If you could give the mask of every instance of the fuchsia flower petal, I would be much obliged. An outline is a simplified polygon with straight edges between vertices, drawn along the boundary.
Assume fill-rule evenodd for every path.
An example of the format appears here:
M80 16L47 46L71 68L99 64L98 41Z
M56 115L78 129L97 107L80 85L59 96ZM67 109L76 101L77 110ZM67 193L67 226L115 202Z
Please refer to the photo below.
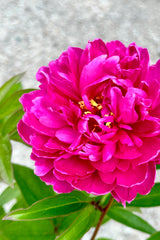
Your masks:
M47 184L53 185L54 190L59 193L72 191L74 189L85 191L92 194L101 195L111 192L115 199L125 205L126 201L130 202L136 197L137 193L144 194L148 194L154 184L156 171L156 166L160 161L160 60L154 65L150 65L149 60L149 55L147 49L138 46L133 42L127 47L119 41L113 41L105 44L100 38L93 41L89 41L85 49L70 47L56 60L50 62L48 67L41 67L36 75L37 80L40 82L40 89L23 95L20 100L24 108L25 113L18 125L19 134L26 143L32 146L32 152L31 157L35 162L35 173Z

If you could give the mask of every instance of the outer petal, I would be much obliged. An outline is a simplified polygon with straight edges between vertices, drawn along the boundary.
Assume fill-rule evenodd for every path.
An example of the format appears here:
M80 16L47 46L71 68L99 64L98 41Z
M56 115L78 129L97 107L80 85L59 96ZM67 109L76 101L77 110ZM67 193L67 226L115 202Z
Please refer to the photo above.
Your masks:
M23 140L25 142L30 145L31 145L30 140L30 136L34 134L34 130L26 125L21 119L20 122L18 124L18 132L19 134Z
M35 131L42 134L53 137L55 134L55 129L50 128L45 126L41 123L40 124L39 119L37 119L33 113L26 112L23 117L23 121L25 124L29 126Z
M47 87L50 81L50 72L48 67L43 66L42 68L41 66L36 75L36 79L40 82L41 82L40 88L44 90L47 90Z
M40 161L39 160L35 162L35 166L34 173L38 176L43 176L49 172L49 171L53 169L53 160L49 159L44 159Z
M112 157L114 154L116 147L116 143L112 142L113 141L110 141L106 142L106 143L103 149L103 162L105 162L112 158Z
M81 159L75 156L65 159L64 158L55 160L54 165L55 165L55 169L60 172L64 174L79 176L83 176L94 171L94 169L90 163L89 161Z
M73 84L78 91L79 87L79 83L80 73L80 68L79 70L81 56L83 52L83 50L79 48L77 48L69 47L68 50L68 57L70 65L70 68L73 74Z
M49 66L51 73L51 83L54 85L65 94L65 95L74 100L79 100L79 95L75 87L74 86L73 81L75 80L71 79L74 77L71 75L70 74L70 70L67 65L68 65L68 58L67 56L64 58L67 58L67 63L63 63L61 66L61 60L58 59L58 60L50 62L49 65Z
M117 55L121 57L121 58L125 56L126 52L126 48L124 44L117 40L115 41L113 41L106 43L106 45L108 52L109 56L112 56Z
M159 97L160 81L160 60L158 60L156 64L149 67L149 70L148 75L146 79L146 83L148 84L149 88L148 87L149 94L149 98L151 98L153 102L152 105L152 109L155 109L156 105L157 107L157 103L159 104L159 100L158 103L157 100ZM153 112L155 111L156 113L156 110L153 110ZM159 114L158 116L160 116Z
M89 64L84 67L82 73L81 72L80 84L80 88L81 92L83 91L85 87L86 87L90 84L95 82L98 79L102 77L102 75L105 75L103 69L104 71L104 64L107 58L107 56L105 55L101 55L92 60Z
M34 101L34 106L32 106L31 110L37 118L38 120L39 118L40 123L47 127L52 128L59 128L63 127L67 125L63 118L63 116L55 111L54 110L50 111L45 107L47 106L43 106L43 98L36 98Z
M125 206L126 201L129 202L130 202L136 197L137 193L136 189L122 187L120 186L116 186L112 192L111 193L115 199L119 202L123 202L121 203Z
M104 162L100 160L101 161L92 162L92 164L95 168L95 169L99 170L99 171L104 173L104 175L107 175L108 172L112 172L114 171L116 167L117 159L113 158L111 158L111 159L105 162Z
M115 181L116 178L116 181L117 185L127 187L131 187L138 184L142 183L145 179L147 174L147 169L148 165L147 164L143 164L143 165L138 166L133 169L131 166L127 171L123 172L119 170L116 170L112 172L99 172L99 174L102 180L106 183L111 183Z
M145 80L148 73L149 66L149 62L150 60L148 50L146 48L142 48L138 47L139 53L140 55L139 59L140 57L141 72L141 81Z
M142 141L143 139L143 144L139 150L140 152L141 150L142 155L136 159L135 158L133 162L132 163L133 167L134 167L141 164L146 163L150 161L154 161L154 160L158 155L160 151L160 139L156 137L152 137L154 138L143 138Z
M136 197L137 193L144 195L149 193L154 184L155 178L155 164L151 162L151 163L148 164L148 172L145 181L144 181L139 185L134 186L130 188L120 187L122 186L116 186L112 192L111 192L113 196L118 202L122 202L125 206L125 202L127 201L130 202Z
M33 101L35 98L43 96L44 92L40 90L35 90L37 91L31 91L33 92L23 94L21 98L19 100L23 106L24 110L27 111L31 111L31 107L33 106Z
M74 189L69 183L65 181L61 181L56 178L53 176L53 172L51 171L44 176L42 176L40 177L42 181L46 182L47 185L53 185L54 190L58 193L68 193L74 190Z
M115 153L114 152L114 157L115 157L119 159L135 159L139 157L143 154L140 150L140 149L134 146L129 146L126 144L122 144L119 142L118 144L117 142L117 147Z
M140 185L135 186L136 191L141 194L144 195L149 193L155 182L156 171L156 167L154 162L149 162L148 165L148 171L147 176L144 182Z
M95 58L101 55L106 54L107 54L107 50L104 42L100 39L96 39L93 41L89 41L87 45L82 54L80 62L80 70L81 72L85 65L86 65Z
M83 179L79 179L75 181L72 182L72 186L80 190L85 191L92 194L97 195L102 195L106 194L112 190L114 188L115 184L106 184L102 181L97 172L94 172L90 177Z
M79 136L79 133L71 128L72 127L64 127L66 128L62 128L58 130L57 130L55 135L60 141L71 144L75 139L76 138Z

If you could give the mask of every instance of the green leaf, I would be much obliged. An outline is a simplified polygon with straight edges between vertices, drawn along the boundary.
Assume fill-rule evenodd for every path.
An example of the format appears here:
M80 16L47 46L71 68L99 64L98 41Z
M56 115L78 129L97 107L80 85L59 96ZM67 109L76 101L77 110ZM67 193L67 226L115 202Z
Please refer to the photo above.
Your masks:
M160 164L157 164L156 167L157 171L158 170L160 169Z
M159 231L155 233L148 238L146 239L149 240L159 240L160 238L160 231Z
M58 217L53 219L55 225L57 230L58 234L62 234L74 221L79 214L79 210L78 212L75 212L63 217Z
M65 232L56 239L58 240L67 240L72 239L77 240L81 239L82 236L92 227L94 220L95 209L94 208L92 205L88 205L88 206L84 208L84 209L80 211L78 216L77 216L75 220Z
M5 214L4 209L0 206L0 220Z
M54 219L55 223L56 227L57 225L58 233L62 234L60 233L62 233L72 224L79 215L79 211L74 213L73 213L66 216L65 217L57 218ZM101 213L100 211L95 209L94 216L92 223L92 227L95 227L97 224L99 220ZM110 220L110 218L106 215L103 220L102 224L103 224Z
M133 212L142 213L141 209L138 207L127 206L126 209L127 210Z
M21 90L17 91L14 93L8 98L6 100L3 104L0 105L0 118L3 118L12 114L17 111L21 109L22 107L21 102L20 104L19 99L24 93L28 93L34 90L35 89L24 89L26 90Z
M4 224L0 223L0 239L3 240L23 240L21 239L28 240L54 240L56 236L54 232L54 226L52 222L48 220L44 220L40 221L36 221L32 222L33 221L23 222L18 222L4 221L0 221L1 222Z
M35 175L32 169L19 165L13 164L14 175L17 183L24 198L29 205L30 205L39 200L43 199L43 198L55 195L55 194L52 187L51 186L47 186L44 182L41 181L39 177Z
M0 134L0 176L4 182L11 186L13 186L13 175L11 163L11 155L12 149L11 144L9 140L8 136L2 137Z
M46 198L35 203L32 206L28 208L23 210L19 210L12 212L5 217L5 219L14 220L29 220L27 219L36 220L44 219L62 216L75 212L82 209L82 208L86 207L86 206L90 200L90 198L87 198L84 194L80 192L75 191L68 194L60 194L52 197Z
M2 135L10 134L14 133L17 129L17 125L19 121L22 117L24 113L25 112L21 109L11 115L6 121L4 124L2 131Z
M93 226L94 227L96 227L97 224L101 215L101 212L99 210L95 210L95 217L94 215L95 220ZM110 219L110 217L106 214L102 222L102 225L109 221Z
M0 119L0 132L2 132L3 125L5 121L5 119Z
M119 207L112 207L108 212L108 216L116 221L117 221L125 225L130 227L141 231L147 233L152 234L156 232L156 230L147 222L138 216L127 210Z
M21 194L21 193L17 184L14 184L14 188L9 187L4 190L0 196L0 205L2 206L7 203L13 199L14 199L18 198Z
M24 73L20 73L22 74L19 74L13 77L9 80L3 85L0 88L0 105L4 102L5 102L8 97L12 95L15 91L20 90L22 87L20 82L19 84L20 79L23 77Z
M156 183L151 190L150 194L144 195L137 194L137 197L129 204L127 204L127 206L144 207L151 207L160 206L160 183Z
M111 195L110 193L107 194L102 196L101 200L100 201L100 206L104 207L105 206L107 205L110 199Z

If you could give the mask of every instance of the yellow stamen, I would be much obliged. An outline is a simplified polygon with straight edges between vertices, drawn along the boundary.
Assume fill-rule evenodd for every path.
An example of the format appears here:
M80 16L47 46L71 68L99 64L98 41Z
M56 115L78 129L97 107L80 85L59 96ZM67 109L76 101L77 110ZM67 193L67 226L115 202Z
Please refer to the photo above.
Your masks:
M90 101L92 107L94 107L98 109L99 110L103 109L102 108L102 105L97 103L97 102L92 99Z
M103 115L106 117L110 116L114 116L114 114L115 113L111 112L108 114Z
M93 107L97 107L99 105L92 99L91 98L90 102Z
M110 128L111 128L111 122L106 122L105 125L106 126Z
M91 112L89 111L85 111L84 114L91 114Z
M99 96L97 96L96 99L99 100L103 100L103 96L101 95Z
M78 104L79 104L81 109L87 110L87 108L84 103L84 101L79 101Z
M100 104L98 104L97 109L100 110L102 109L102 105Z

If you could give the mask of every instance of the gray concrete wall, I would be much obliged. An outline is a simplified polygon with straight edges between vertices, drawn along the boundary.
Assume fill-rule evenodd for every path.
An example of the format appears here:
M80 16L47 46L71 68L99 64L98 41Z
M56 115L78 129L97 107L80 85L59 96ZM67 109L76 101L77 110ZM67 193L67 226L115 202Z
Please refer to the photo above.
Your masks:
M66 50L68 46L85 47L87 41L98 37L102 38L105 42L118 39L127 44L134 42L143 47L147 47L150 53L152 64L160 57L160 0L154 0L101 0L48 0L0 0L0 85L15 74L26 71L26 75L23 79L23 84L26 88L38 86L34 76L39 67L58 57L62 51ZM106 225L101 228L99 236L107 237L120 240L145 240L148 235L131 229L113 221L111 221ZM30 150L19 144L14 143L13 161L28 165L33 165L29 159L29 154ZM158 229L160 229L160 214L159 208L143 210L141 216L146 219ZM82 239L88 240L90 232Z

